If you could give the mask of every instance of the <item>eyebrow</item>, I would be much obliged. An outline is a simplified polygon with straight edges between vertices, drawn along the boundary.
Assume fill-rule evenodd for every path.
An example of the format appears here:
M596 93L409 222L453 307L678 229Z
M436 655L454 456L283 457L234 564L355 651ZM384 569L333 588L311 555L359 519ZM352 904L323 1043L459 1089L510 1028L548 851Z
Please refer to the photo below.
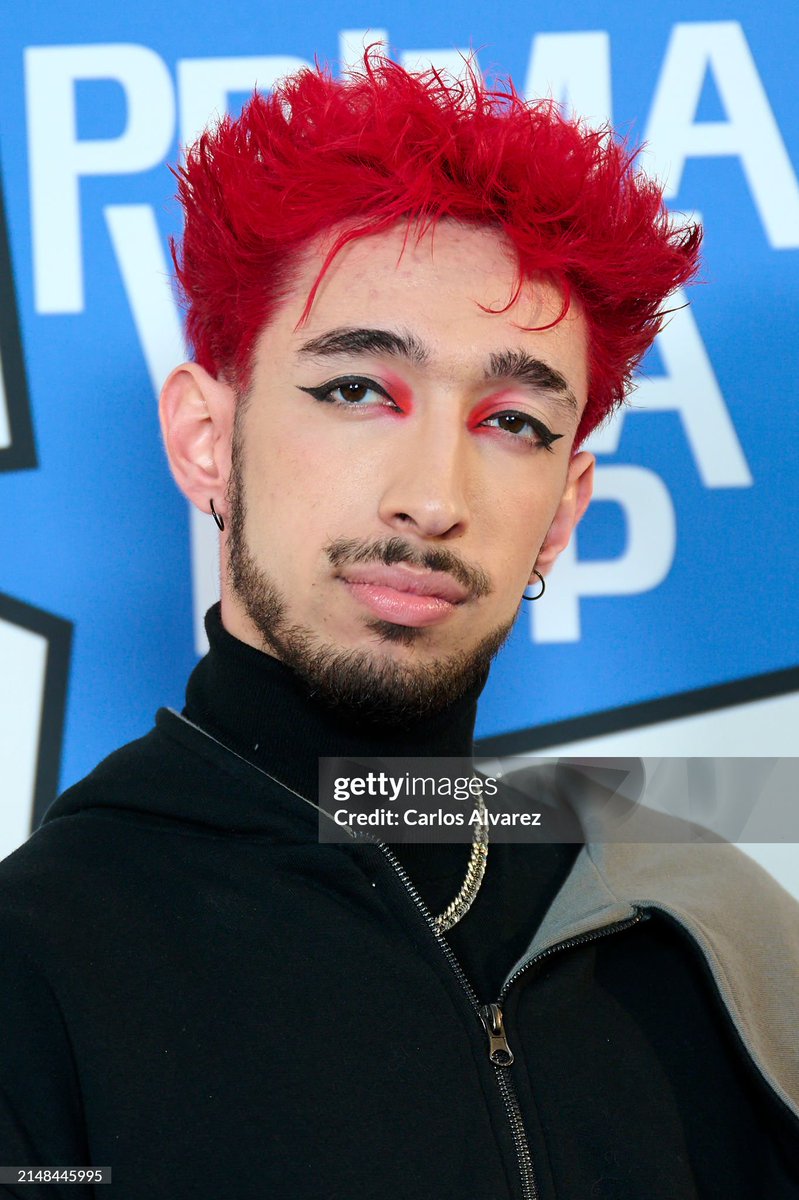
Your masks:
M298 351L300 356L315 357L327 357L357 353L377 353L405 359L417 365L425 365L429 360L429 352L416 336L408 332L396 332L374 328L358 328L345 327L332 330L303 344Z
M398 332L376 328L341 327L329 331L302 344L297 352L300 357L326 358L361 353L380 354L403 359L417 366L423 366L429 363L431 356L429 350L417 336L407 331ZM508 380L539 392L546 392L549 398L568 417L579 417L579 404L572 388L564 376L558 370L524 350L515 348L491 353L483 377L485 382Z
M558 408L562 408L567 416L578 417L580 412L578 400L572 388L562 373L545 362L522 350L513 349L492 354L489 361L490 367L486 379L508 379L539 391L548 392Z

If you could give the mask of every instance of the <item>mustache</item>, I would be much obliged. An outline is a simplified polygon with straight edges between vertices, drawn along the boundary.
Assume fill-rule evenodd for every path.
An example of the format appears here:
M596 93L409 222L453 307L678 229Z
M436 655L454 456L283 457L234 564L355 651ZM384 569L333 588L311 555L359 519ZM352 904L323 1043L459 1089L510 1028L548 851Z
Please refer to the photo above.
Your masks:
M339 567L344 564L357 564L377 562L390 566L400 562L449 574L469 592L472 599L486 596L492 592L493 588L489 575L481 568L467 563L448 549L437 547L422 551L415 549L397 536L384 540L365 543L355 539L338 538L327 545L325 549L332 567Z

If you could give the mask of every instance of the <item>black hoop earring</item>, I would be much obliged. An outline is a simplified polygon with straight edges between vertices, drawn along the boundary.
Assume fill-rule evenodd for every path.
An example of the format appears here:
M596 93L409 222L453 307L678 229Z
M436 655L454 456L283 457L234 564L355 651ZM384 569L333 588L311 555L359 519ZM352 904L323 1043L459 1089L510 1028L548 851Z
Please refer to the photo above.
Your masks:
M213 499L211 499L210 504L211 514L220 532L224 530L224 521L221 515L216 512Z
M529 596L523 593L522 599L529 601L534 601L539 599L543 596L545 589L545 581L543 576L538 570L534 569L533 573L537 576L541 583L541 588L540 592L533 596Z

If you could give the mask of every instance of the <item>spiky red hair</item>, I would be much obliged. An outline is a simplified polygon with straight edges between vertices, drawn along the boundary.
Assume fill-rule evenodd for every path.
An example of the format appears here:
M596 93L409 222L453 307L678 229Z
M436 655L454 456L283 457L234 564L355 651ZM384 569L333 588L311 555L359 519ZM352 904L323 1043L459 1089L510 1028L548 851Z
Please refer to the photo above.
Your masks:
M177 172L186 225L180 248L172 247L179 286L187 311L187 335L199 365L247 387L254 343L288 289L301 251L325 230L343 229L322 271L347 240L381 231L410 216L420 233L443 216L503 229L518 257L520 282L542 272L580 299L589 331L589 394L575 446L627 395L633 369L660 329L666 297L697 273L700 227L676 224L664 208L661 187L634 167L635 154L608 129L597 131L564 114L552 101L526 102L508 82L504 90L488 90L473 71L465 82L444 79L435 71L413 75L381 55L367 51L362 68L341 82L323 68L305 69L281 82L267 97L255 92L238 119L226 118L199 138Z

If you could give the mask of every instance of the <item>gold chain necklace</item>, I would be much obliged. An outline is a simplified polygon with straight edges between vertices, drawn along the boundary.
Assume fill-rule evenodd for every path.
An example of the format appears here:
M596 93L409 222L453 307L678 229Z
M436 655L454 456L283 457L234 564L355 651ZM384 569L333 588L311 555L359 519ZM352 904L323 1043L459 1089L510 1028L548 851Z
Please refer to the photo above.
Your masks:
M473 832L471 851L464 881L457 895L444 911L433 919L434 928L440 934L452 928L469 910L479 890L485 873L488 851L488 825L486 808L481 787L477 797L479 820ZM327 816L323 808L281 780L277 778L221 741L174 709L168 708L170 713L284 789ZM353 838L357 837L348 827L344 826Z
M457 895L444 911L433 919L435 927L439 933L445 932L454 926L465 914L471 906L479 890L485 873L488 851L488 826L486 809L481 787L478 796L479 823L474 830L470 857L464 881Z

